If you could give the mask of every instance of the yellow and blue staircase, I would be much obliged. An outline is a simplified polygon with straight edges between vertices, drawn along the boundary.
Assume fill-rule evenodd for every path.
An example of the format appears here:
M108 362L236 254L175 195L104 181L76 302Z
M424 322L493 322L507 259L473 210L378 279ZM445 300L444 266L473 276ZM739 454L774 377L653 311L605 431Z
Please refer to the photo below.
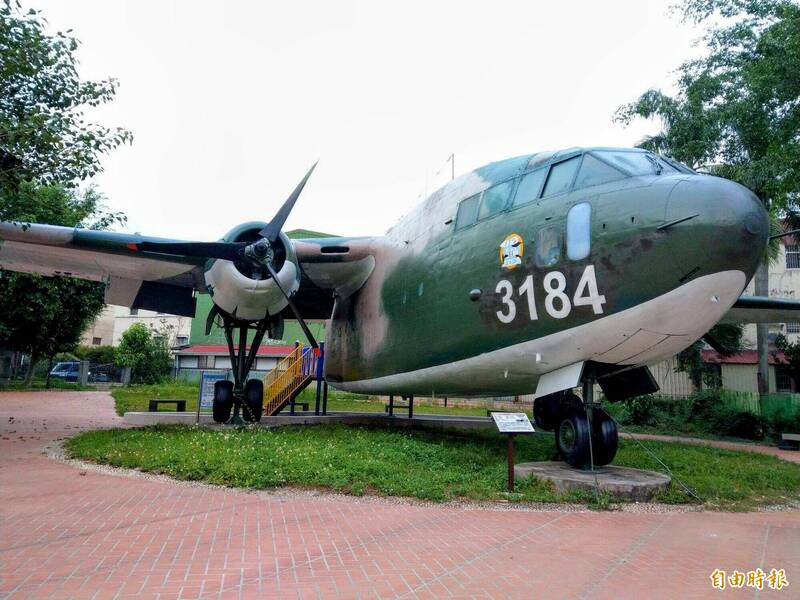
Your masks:
M298 344L291 353L278 363L275 368L266 375L263 380L263 414L267 416L275 416L314 380L322 379L324 354L320 349Z

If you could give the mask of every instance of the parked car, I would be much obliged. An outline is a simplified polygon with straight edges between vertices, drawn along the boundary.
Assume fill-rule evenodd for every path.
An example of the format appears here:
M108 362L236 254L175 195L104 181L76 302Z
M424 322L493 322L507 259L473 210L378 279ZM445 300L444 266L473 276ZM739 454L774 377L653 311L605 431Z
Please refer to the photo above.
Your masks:
M65 380L63 381L77 382L80 374L80 363L76 361L72 361L70 362L60 362L56 364L50 372L50 377Z

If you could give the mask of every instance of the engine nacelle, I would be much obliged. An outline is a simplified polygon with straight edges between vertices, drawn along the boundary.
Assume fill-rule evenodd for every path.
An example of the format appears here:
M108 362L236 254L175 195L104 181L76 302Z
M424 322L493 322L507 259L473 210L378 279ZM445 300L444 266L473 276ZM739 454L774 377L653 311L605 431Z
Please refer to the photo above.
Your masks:
M289 303L271 278L257 279L248 274L248 267L225 260L215 260L211 267L205 273L205 283L214 303L224 312L238 319L253 321L280 313ZM300 287L300 271L294 249L288 237L281 233L279 239L273 246L275 257L273 267L284 290L291 295ZM249 242L258 240L258 232L266 223L248 223L239 226L224 237L224 241Z

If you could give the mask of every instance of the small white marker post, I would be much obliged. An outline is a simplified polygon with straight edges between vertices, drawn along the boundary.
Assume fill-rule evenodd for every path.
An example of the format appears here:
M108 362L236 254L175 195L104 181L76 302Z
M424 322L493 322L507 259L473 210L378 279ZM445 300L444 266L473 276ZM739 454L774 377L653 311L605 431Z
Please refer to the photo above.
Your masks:
M508 492L514 492L514 454L513 439L516 434L528 434L535 433L533 426L525 413L505 413L493 412L491 415L499 432L507 435L508 480Z

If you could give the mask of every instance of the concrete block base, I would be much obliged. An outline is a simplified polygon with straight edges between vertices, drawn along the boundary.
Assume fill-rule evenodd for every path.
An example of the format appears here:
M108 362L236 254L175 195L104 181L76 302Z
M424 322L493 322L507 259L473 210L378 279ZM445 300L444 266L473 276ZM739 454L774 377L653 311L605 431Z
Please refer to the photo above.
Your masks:
M552 482L557 492L576 491L586 491L591 492L595 490L595 473L597 477L597 484L601 490L609 493L618 499L632 501L648 501L656 492L667 489L671 480L668 476L654 472L611 465L596 468L595 471L574 468L563 462L548 461L546 462L522 463L514 467L515 480L532 475Z

